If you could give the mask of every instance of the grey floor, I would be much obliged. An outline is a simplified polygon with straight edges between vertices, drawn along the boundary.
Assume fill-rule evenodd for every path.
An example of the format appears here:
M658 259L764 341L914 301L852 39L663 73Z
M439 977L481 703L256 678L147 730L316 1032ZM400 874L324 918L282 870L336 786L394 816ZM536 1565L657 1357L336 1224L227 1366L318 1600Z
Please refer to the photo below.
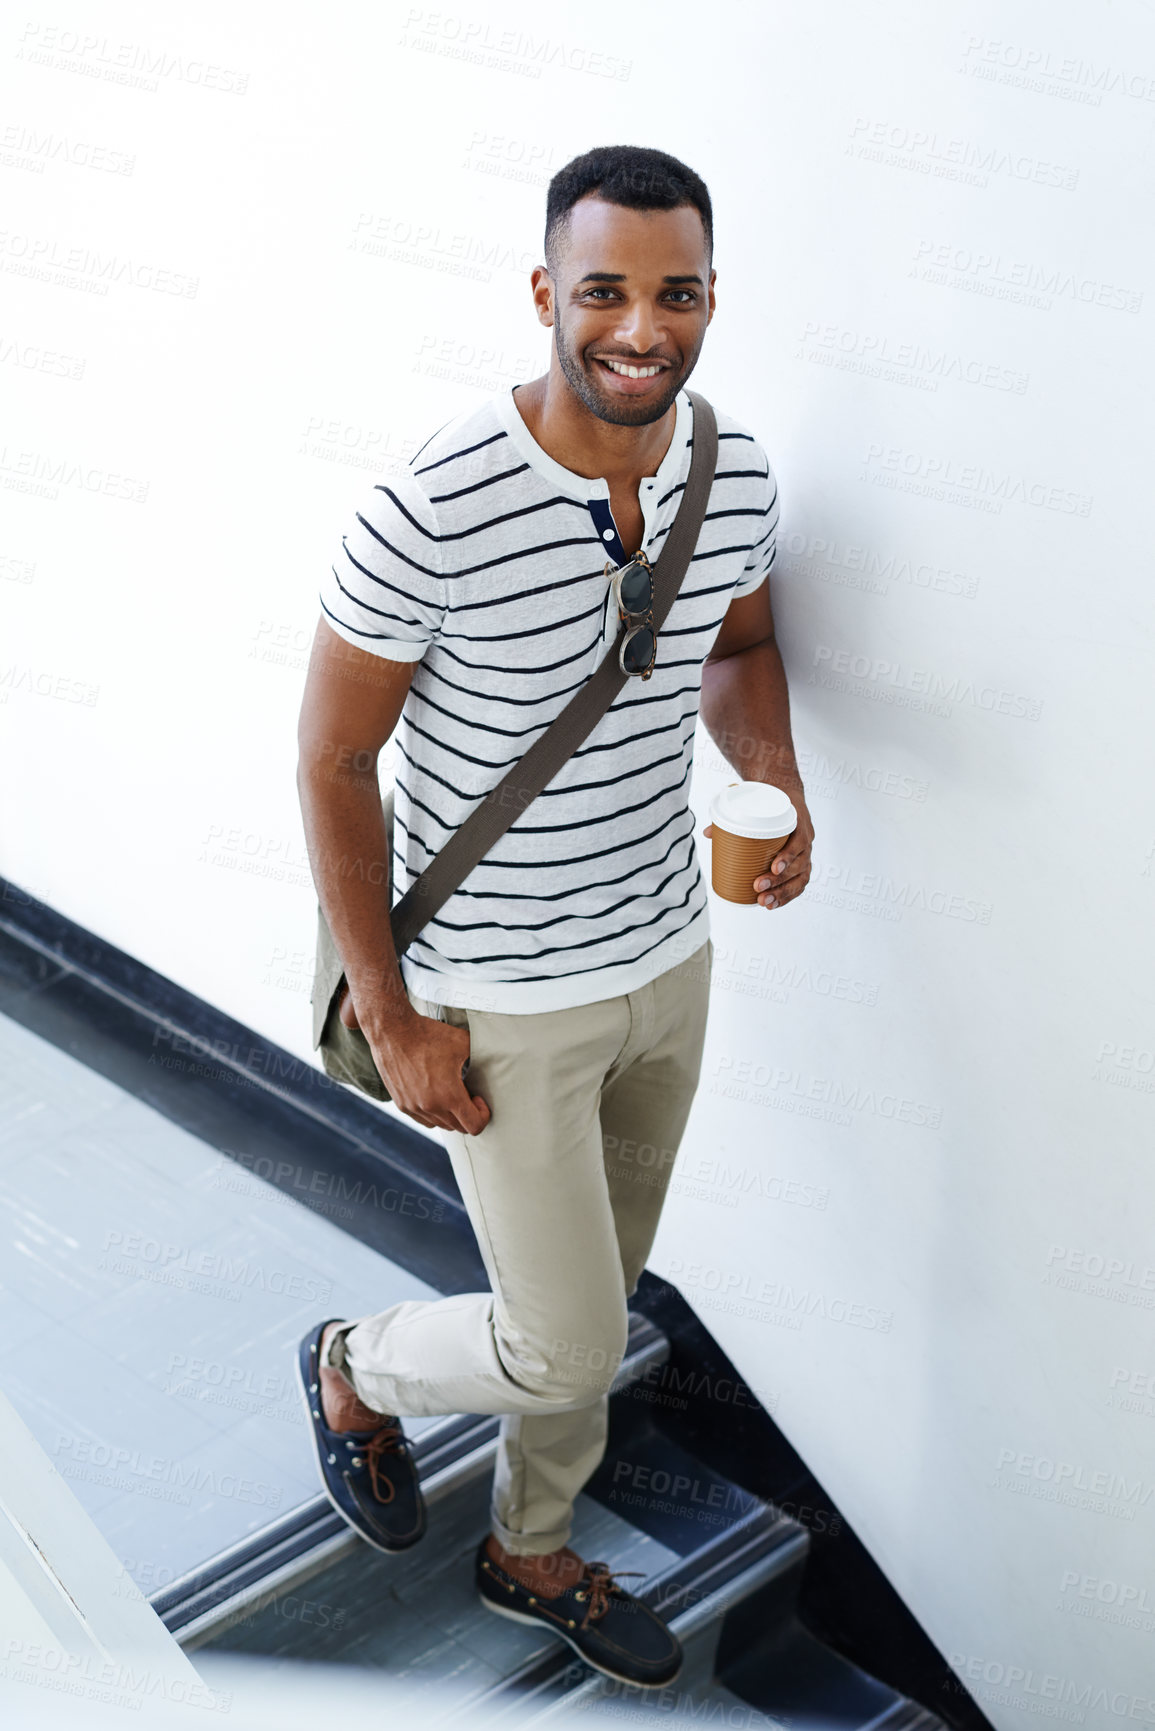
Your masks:
M0 1372L7 1395L139 1585L150 1593L318 1492L316 1476L293 1371L296 1344L308 1325L326 1316L362 1315L402 1299L438 1296L432 1289L52 1045L0 1015L0 1274L5 1322ZM436 1420L410 1420L411 1436Z

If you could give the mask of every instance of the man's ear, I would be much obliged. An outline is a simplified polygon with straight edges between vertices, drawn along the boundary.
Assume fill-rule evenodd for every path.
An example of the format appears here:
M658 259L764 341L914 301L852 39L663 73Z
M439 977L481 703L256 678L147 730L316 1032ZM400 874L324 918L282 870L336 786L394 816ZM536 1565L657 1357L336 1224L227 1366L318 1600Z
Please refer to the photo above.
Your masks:
M716 271L711 267L708 279L708 312L707 325L712 319L716 310L715 293Z
M546 266L542 265L535 268L531 276L533 298L539 321L544 327L552 327L554 323L554 310L555 302L553 281Z

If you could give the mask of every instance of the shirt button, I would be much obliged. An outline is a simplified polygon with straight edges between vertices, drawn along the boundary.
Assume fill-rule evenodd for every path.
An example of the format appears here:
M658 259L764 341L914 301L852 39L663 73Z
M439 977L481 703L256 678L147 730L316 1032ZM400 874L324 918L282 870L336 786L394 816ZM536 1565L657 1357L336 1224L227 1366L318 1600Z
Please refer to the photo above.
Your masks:
M614 539L615 531L611 528L606 528L602 533L604 540L611 541Z

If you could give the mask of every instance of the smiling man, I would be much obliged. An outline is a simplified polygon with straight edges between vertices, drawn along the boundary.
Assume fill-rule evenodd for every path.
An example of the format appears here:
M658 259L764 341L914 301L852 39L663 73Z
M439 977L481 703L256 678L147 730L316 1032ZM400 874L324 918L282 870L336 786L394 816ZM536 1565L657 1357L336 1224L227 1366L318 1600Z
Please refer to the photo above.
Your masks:
M318 1323L302 1344L301 1363L323 1482L333 1504L371 1544L400 1551L424 1533L423 1502L400 1419L461 1411L502 1414L490 1532L476 1555L478 1591L491 1608L555 1630L604 1673L639 1686L664 1687L681 1665L673 1633L601 1565L585 1563L569 1546L574 1499L605 1453L608 1391L626 1348L627 1307L651 1247L673 1161L698 1081L710 975L708 904L687 797L697 714L742 776L784 786L798 810L798 827L756 889L763 908L781 909L807 885L813 833L790 736L787 688L770 615L778 498L769 462L750 432L719 412L719 458L694 556L653 649L652 670L629 680L592 733L398 960L391 937L377 755L397 727L396 900L592 674L621 631L610 577L639 551L656 560L676 519L692 457L693 409L685 390L714 312L712 208L704 182L680 161L655 150L619 146L594 150L564 167L548 188L544 261L531 277L536 317L554 333L548 373L453 420L420 449L404 479L371 488L328 574L301 716L299 790L318 895L345 967L348 989L330 1013L362 1031L395 1103L419 1123L442 1131L493 1289ZM662 1151L660 1165L634 1163L619 1151L645 1145ZM342 872L348 858L378 862L378 871Z

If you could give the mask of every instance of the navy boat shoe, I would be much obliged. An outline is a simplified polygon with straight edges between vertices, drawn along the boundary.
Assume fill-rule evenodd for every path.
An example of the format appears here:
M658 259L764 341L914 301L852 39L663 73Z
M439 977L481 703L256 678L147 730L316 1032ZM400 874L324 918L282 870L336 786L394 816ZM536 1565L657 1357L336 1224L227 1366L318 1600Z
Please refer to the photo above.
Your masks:
M538 1624L557 1633L594 1669L612 1678L642 1688L665 1688L681 1671L683 1655L679 1641L662 1619L639 1599L618 1586L613 1573L604 1562L585 1562L582 1578L556 1596L537 1596L497 1565L488 1554L486 1538L476 1553L476 1580L483 1603L493 1612L523 1623Z
M415 1461L397 1415L381 1415L374 1428L332 1430L326 1421L321 1399L320 1350L322 1336L330 1320L309 1331L298 1348L297 1367L324 1492L333 1507L358 1534L377 1549L393 1554L409 1549L426 1531L426 1509Z

